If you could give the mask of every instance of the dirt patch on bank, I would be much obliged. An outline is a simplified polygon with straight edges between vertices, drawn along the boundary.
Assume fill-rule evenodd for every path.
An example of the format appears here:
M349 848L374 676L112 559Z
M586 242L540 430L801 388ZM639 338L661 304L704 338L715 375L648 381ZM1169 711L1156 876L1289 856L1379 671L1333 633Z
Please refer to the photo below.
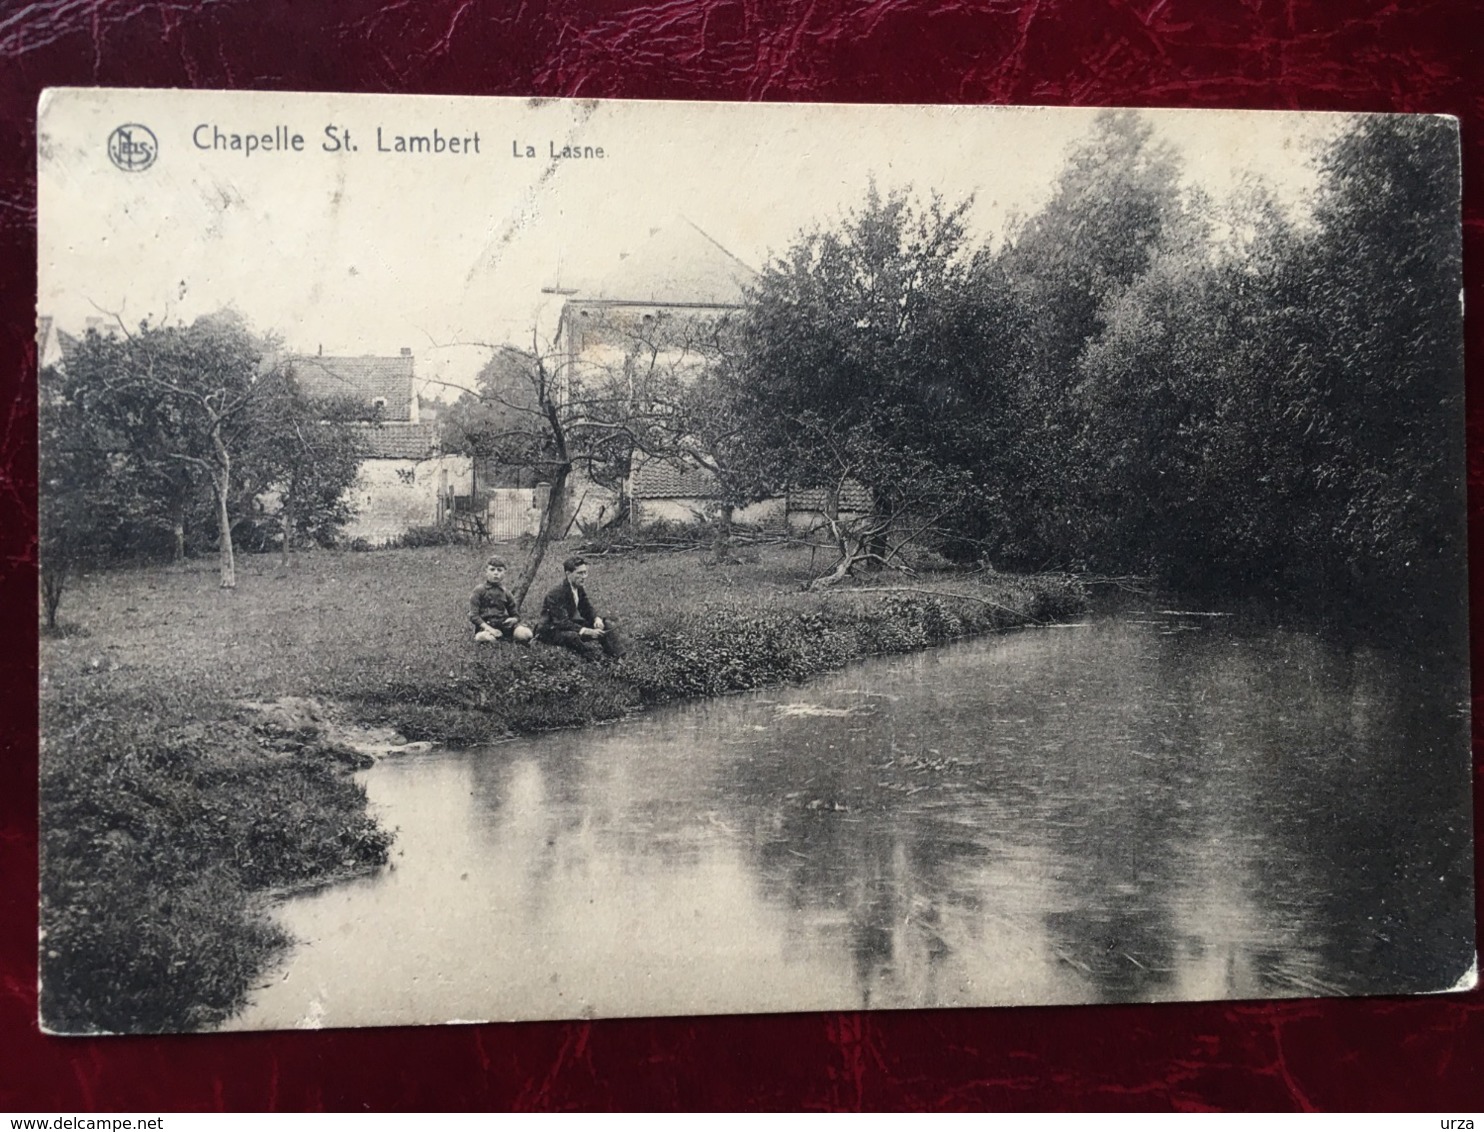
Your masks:
M270 701L242 701L239 705L240 719L268 744L280 750L297 750L306 754L330 757L356 769L365 769L384 756L427 752L435 745L427 741L411 741L391 727L378 727L352 722L336 707L313 697L284 696Z

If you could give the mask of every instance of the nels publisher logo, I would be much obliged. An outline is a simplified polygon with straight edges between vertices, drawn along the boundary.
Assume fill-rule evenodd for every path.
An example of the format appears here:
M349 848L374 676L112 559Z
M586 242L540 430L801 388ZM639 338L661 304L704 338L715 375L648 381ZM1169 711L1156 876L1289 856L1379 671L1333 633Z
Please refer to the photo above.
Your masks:
M149 128L137 123L120 125L108 137L108 154L113 163L124 172L140 172L150 167L155 161L158 151L158 140Z

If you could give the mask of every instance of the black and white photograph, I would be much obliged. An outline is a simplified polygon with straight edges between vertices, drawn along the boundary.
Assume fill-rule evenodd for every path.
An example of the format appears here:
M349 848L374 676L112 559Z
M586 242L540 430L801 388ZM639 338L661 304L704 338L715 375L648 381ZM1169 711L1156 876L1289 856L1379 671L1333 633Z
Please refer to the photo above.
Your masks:
M1475 988L1458 122L1443 116L1194 110L673 102L61 88L43 94L38 115L40 1025L57 1035L352 1027L580 1018L1438 994Z

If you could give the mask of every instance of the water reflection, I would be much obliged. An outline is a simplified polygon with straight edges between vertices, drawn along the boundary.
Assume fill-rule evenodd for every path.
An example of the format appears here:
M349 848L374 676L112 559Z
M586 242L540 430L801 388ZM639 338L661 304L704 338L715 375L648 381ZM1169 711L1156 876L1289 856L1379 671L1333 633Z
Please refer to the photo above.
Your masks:
M481 751L384 762L366 776L373 803L399 834L393 870L289 902L280 915L302 944L235 1025L255 1027L640 1014L1249 997L1442 989L1463 974L1472 959L1466 730L1459 684L1375 650L1329 645L1313 635L1221 619L1129 613L1074 627L1030 631L857 666L808 685L669 709L613 727L548 735Z

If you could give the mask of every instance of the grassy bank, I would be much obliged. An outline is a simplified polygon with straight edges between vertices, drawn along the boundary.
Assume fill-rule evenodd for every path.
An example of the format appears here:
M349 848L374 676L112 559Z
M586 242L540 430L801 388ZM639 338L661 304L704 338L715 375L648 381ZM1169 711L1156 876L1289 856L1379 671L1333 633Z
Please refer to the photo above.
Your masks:
M914 650L962 636L1067 616L1085 607L1081 589L1063 579L996 576L982 582L962 575L883 579L881 587L802 593L797 588L804 564L799 551L776 549L754 562L719 570L703 566L701 553L596 562L590 591L600 612L620 617L631 650L621 661L593 663L561 649L463 646L452 650L443 632L409 639L399 653L370 657L328 686L337 700L355 705L361 718L397 728L409 738L466 746L517 734L614 718L634 709L684 698L721 694L801 679L865 656ZM536 590L526 608L540 606ZM555 571L540 589L559 579Z
M236 592L222 592L209 565L118 572L81 579L65 597L66 634L43 641L44 1006L47 1025L60 1030L190 1028L209 1024L234 1010L283 940L261 912L271 891L371 868L385 860L389 839L366 812L364 794L348 774L355 755L314 729L245 714L242 701L305 695L336 703L358 723L391 725L410 738L469 745L516 733L608 719L645 705L798 679L869 654L917 649L953 637L1074 614L1084 605L1080 589L1062 579L948 574L811 595L797 591L809 552L773 546L739 566L706 567L699 552L594 561L589 588L597 607L621 619L632 649L621 662L590 663L561 649L477 646L466 629L466 604L487 551L449 547L366 554L315 553L284 569L268 558L246 560ZM530 613L560 576L558 551L525 604Z
M259 910L267 891L353 874L384 863L391 838L366 812L364 791L346 773L351 752L310 738L274 732L236 718L230 705L203 698L190 688L142 687L101 669L89 678L48 689L42 702L46 741L42 764L43 854L42 1011L48 1028L64 1032L191 1028L209 1024L235 1009L253 977L287 941Z

